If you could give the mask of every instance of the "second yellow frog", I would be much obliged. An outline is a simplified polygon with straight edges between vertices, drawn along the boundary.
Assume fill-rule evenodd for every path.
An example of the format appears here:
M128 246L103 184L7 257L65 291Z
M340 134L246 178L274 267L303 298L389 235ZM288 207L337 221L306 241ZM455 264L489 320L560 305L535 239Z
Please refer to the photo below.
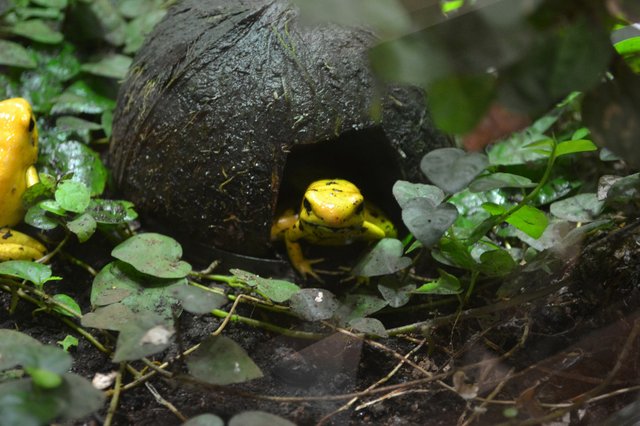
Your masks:
M373 241L388 237L396 237L396 229L390 220L375 206L366 203L359 189L351 182L341 179L326 179L313 182L305 192L300 210L297 214L292 210L286 211L273 225L271 231L272 240L284 239L290 260L297 271L304 276L309 275L321 280L313 269L312 265L324 259L309 260L304 257L299 241L304 240L312 244L323 245L343 245L358 241Z

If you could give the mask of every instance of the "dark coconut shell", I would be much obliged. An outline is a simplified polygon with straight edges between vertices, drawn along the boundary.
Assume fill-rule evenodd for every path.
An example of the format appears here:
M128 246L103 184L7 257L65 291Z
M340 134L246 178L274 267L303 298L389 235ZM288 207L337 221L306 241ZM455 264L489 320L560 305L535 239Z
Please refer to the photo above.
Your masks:
M388 87L377 82L368 66L367 49L377 41L375 35L363 28L347 28L332 24L307 26L300 23L297 10L287 1L246 0L186 0L174 6L152 32L137 55L120 92L114 120L110 159L117 185L149 223L163 224L170 234L186 236L190 241L245 255L266 256L271 248L268 234L279 203L288 193L297 198L312 179L346 177L361 187L365 196L390 209L398 209L391 198L391 186L396 179L421 180L419 161L427 151L446 144L445 138L434 130L425 107L423 91L412 87ZM299 206L299 198L290 205Z

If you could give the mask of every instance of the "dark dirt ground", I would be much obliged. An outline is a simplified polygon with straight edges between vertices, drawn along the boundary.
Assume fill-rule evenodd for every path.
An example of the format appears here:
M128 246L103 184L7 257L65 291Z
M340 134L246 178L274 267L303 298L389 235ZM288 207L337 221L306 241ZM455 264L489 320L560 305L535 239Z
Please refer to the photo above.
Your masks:
M288 322L292 329L327 332L327 337L318 341L300 341L233 322L223 332L241 345L263 371L264 377L246 384L217 388L186 380L182 361L176 361L168 368L173 378L154 377L147 382L186 418L208 412L226 419L244 410L262 410L285 417L299 425L449 425L540 424L554 420L564 425L625 425L620 419L605 423L610 416L638 398L640 379L640 255L637 243L640 235L636 224L594 237L577 256L558 262L554 273L521 273L500 288L516 289L509 298L497 299L496 294L501 283L487 283L477 290L474 298L456 322L446 315L455 314L456 302L440 307L438 314L420 311L381 314L377 316L388 327L436 318L419 333L374 341L346 335L317 324ZM122 393L115 421L116 425L180 425L182 420L154 398L147 386L142 384ZM9 295L0 292L0 327L20 330L49 345L74 333L48 313L34 313L31 305L21 300L15 313L8 315ZM220 319L183 313L178 323L178 343L153 359L160 361L174 359L176 354L198 342L218 327ZM90 379L97 373L108 373L118 367L81 337L79 347L72 349L74 371ZM53 272L66 277L58 289L72 295L86 308L92 277L80 268L58 260ZM284 325L283 320L255 308L242 306L240 314ZM78 424L102 424L106 408ZM518 415L509 423L502 410L516 406ZM400 365L403 355L410 353L407 361ZM125 375L125 384L133 379ZM133 363L140 370L144 365Z

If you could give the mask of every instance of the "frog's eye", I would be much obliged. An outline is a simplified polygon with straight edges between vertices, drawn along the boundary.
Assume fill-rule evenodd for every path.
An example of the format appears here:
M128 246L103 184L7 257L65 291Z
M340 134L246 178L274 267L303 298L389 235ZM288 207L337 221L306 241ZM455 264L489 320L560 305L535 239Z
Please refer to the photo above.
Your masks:
M310 215L312 212L313 211L312 206L308 199L305 197L303 200L303 207L308 215Z
M35 121L33 117L31 117L29 122L28 131L31 132L34 130L35 126Z

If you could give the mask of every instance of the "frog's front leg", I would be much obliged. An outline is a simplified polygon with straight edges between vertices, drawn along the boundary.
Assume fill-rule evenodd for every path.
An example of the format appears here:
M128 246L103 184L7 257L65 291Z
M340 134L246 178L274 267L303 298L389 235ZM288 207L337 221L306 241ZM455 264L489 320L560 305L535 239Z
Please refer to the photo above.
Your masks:
M301 237L297 226L294 226L285 232L284 238L288 256L295 269L306 279L308 274L320 282L324 282L313 269L312 265L323 261L323 258L310 260L305 258L300 243L298 242Z

